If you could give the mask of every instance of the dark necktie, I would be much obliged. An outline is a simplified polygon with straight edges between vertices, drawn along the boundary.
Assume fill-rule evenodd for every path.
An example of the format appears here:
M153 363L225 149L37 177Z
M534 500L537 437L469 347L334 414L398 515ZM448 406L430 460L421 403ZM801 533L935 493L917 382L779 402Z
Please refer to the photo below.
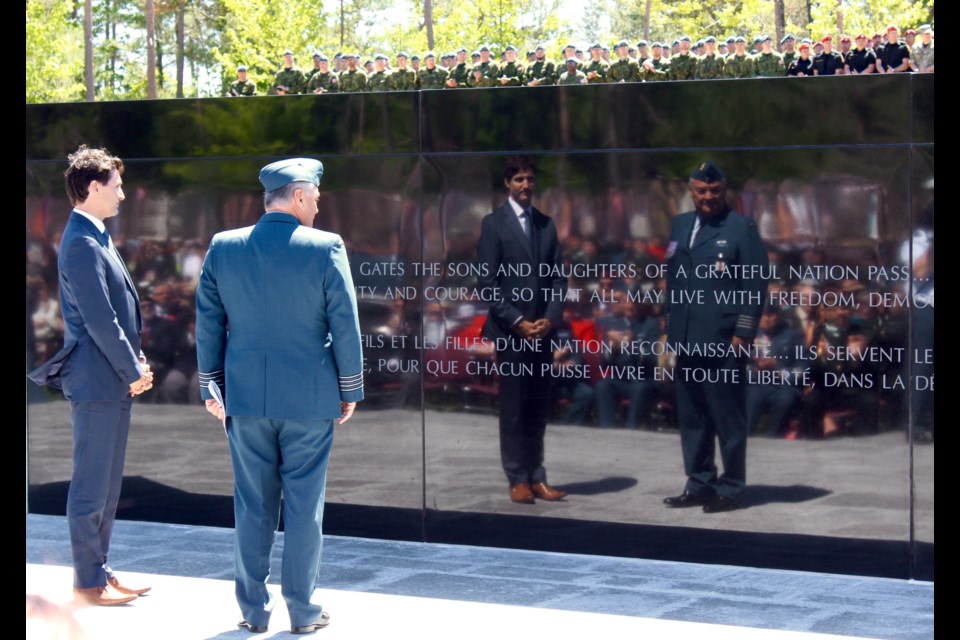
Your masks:
M528 210L525 210L521 215L522 225L530 247L535 251L535 246L532 222L532 216Z

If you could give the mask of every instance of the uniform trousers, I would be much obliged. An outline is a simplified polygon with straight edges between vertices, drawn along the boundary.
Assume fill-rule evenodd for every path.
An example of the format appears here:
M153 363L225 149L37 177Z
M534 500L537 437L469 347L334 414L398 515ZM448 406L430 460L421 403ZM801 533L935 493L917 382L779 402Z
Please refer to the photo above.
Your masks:
M252 417L229 417L228 435L234 479L236 595L244 620L253 625L266 626L275 603L266 586L270 571L270 559L279 522L282 495L284 527L281 579L281 592L287 606L292 626L306 626L319 620L323 606L311 602L319 570L322 544L322 522L327 468L333 441L333 420L282 420Z
M678 356L676 370L677 408L685 472L687 476L686 491L699 495L717 494L736 499L743 490L746 482L746 460L747 428L744 397L744 361L735 358L719 359ZM723 472L718 478L715 460L716 441L719 441ZM716 382L697 382L698 375L720 380ZM730 380L734 374L739 378L736 382Z

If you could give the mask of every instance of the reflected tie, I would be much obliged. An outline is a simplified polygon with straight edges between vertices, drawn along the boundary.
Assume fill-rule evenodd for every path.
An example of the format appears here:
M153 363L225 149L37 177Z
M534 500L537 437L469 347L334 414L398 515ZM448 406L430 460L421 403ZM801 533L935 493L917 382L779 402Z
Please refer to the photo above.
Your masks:
M532 218L529 211L525 210L520 217L523 229L530 247L535 251L535 247L532 224Z
M692 231L688 247L692 248L696 238L701 226L701 221L698 215L695 219L695 223Z

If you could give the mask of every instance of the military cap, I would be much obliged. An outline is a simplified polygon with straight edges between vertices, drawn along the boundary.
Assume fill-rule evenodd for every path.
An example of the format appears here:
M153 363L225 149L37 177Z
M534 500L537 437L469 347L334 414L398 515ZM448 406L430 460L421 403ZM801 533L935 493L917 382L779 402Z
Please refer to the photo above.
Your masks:
M845 42L848 43L852 41L850 37L851 36L845 35L840 38L840 42L843 43Z
M579 60L574 57L570 57L566 59L565 64L568 65L572 64L576 65L579 64Z
M527 50L526 55L528 58L535 55L535 50Z
M457 50L457 54L462 53L467 53L467 49L465 47L461 47Z
M535 49L535 51L540 50L544 50L545 52L545 47L541 44L539 44Z
M381 53L377 53L375 56L375 60L383 60L387 62L388 58L385 54Z
M355 58L355 59L359 58L357 54L352 52L348 52L341 56L345 59Z
M906 35L916 35L917 31L916 30L912 28L908 28L904 33Z
M803 43L812 44L812 40L810 38L806 37L804 38L803 38L801 42Z
M322 55L320 51L314 51L312 55L312 57L317 58L321 56Z
M640 48L648 46L648 42L645 39L641 40L637 43L637 48Z
M856 36L855 35L855 40L866 40L867 38L867 36L865 34L861 33Z
M820 43L826 42L828 41L832 42L832 36L830 35L825 35L825 36L821 38Z
M773 38L769 35L763 34L765 35L761 36L760 42L772 42Z
M322 54L319 54L319 55L315 57L318 57L319 61L329 61L329 59L326 55Z
M591 44L589 48L590 50L597 49L602 49L603 45L598 42L594 42L596 43Z
M292 158L274 162L265 166L260 170L259 179L264 188L268 192L278 189L292 182L309 182L318 186L323 173L323 166L321 162L310 158Z
M423 58L425 60L429 58L433 58L436 59L436 58L435 54L431 51L426 53Z
M569 49L577 49L577 47L575 44L569 43L563 47L564 50Z
M733 44L737 41L737 38L733 36L731 36L726 39L726 42L728 45Z
M764 41L764 37L762 36L756 36L753 40L753 44L755 45L760 43Z
M517 48L513 45L507 45L507 46L504 51L510 51L517 52Z
M342 53L341 52L337 52L336 54L335 52L334 58L335 60L344 57Z
M695 46L697 47L701 47L705 44L705 40L701 39L700 39L696 42Z
M630 46L628 42L624 40L620 40L615 46L617 48L628 46Z
M410 59L413 60L419 60L421 59L419 55L417 54L413 54Z
M933 33L933 28L929 25L922 25L919 30L921 34L929 33Z
M578 53L582 54L583 52L583 50L579 48L577 48L576 51L576 53Z
M480 56L480 55L479 51L476 51L476 50L471 53L471 58L479 58Z
M741 35L742 36L737 36L734 40L734 42L739 43L746 43L746 39L745 37Z
M629 46L628 49L628 53L635 53L637 52L637 48L632 46Z
M397 53L397 58L403 57L404 58L409 58L409 57L408 53L404 51L401 51Z
M692 38L688 35L682 35L677 42L679 42L678 43L683 41L690 42L692 41Z
M702 41L705 43L716 43L717 40L715 36L711 35Z
M237 66L237 72L246 72L247 70L247 66L242 64Z
M691 173L690 178L696 180L708 183L713 183L725 180L725 176L721 170L709 160L702 163Z
M489 46L485 44L480 47L479 51L482 52L486 51L487 52L491 52L491 50Z
M677 46L680 44L680 40L679 39L675 39L671 44L671 46Z
M799 47L799 50L809 50L810 48L810 44L806 42L802 42Z
M791 34L787 34L780 40L780 44L782 45L786 43L788 41L796 41L795 37Z
M889 25L886 29L886 33L888 33L892 31L898 31L898 27L894 25Z
M283 55L289 55L293 56L294 54L294 52L290 49L286 49Z
M657 41L654 41L651 46L651 48L662 48L663 46L663 44Z

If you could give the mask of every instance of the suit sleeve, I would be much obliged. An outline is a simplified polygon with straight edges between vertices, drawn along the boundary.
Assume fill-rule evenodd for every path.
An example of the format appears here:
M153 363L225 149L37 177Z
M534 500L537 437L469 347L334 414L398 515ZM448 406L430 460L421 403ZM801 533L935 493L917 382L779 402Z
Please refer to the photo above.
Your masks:
M85 236L76 238L67 249L65 268L72 295L87 332L119 377L129 385L135 382L145 374L136 352L120 325L110 299L106 275L104 250L93 238Z
M478 244L478 262L482 273L478 278L478 283L482 288L489 289L493 301L489 308L490 313L500 327L506 331L515 324L523 319L523 312L514 305L508 301L508 293L503 287L501 278L497 273L504 260L502 248L496 226L495 216L491 214L486 216L482 221L480 238Z
M196 298L196 342L201 398L205 400L214 399L207 386L213 381L225 395L225 385L224 368L227 334L227 325L228 319L219 294L216 273L216 239L215 237L203 262Z
M340 398L342 402L356 402L364 399L363 381L363 358L356 296L346 250L341 239L337 239L330 249L330 261L324 275L324 286L327 316L332 337L332 346L337 367Z
M753 296L759 303L746 302L741 308L736 324L734 336L753 339L757 334L759 319L763 312L767 288L767 281L759 275L759 271L765 271L769 263L768 254L755 222L751 219L746 219L741 249L740 264L760 267L753 270L753 275L742 279L743 290L760 295Z
M551 265L551 273L554 274L551 279L550 286L552 293L546 309L545 317L556 327L562 323L564 302L568 286L567 278L563 276L560 268L562 260L560 245L555 225L551 220L547 228L550 235L550 250L547 259Z

